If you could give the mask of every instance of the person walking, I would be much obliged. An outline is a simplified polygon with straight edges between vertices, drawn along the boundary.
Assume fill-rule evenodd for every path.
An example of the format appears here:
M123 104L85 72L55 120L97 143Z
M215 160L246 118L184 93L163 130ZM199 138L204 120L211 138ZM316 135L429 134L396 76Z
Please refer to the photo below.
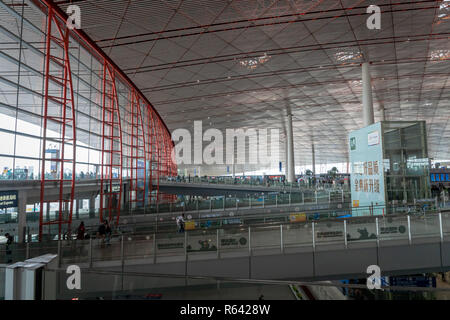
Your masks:
M106 235L106 221L105 219L101 225L100 223L100 225L97 232L97 237L101 239L102 239L102 244L104 243Z
M106 219L105 222L105 240L107 241L105 241L108 246L110 245L110 241L112 233L112 231L108 221Z
M179 216L178 216L176 220L177 224L178 230L179 233L183 233L184 231L184 226L185 222L184 218L184 214L183 214Z
M84 240L85 238L85 228L84 223L82 220L77 230L77 240Z
M8 233L6 233L5 236L7 240L6 245L6 263L12 263L12 250L11 246L13 242L14 239L13 236Z

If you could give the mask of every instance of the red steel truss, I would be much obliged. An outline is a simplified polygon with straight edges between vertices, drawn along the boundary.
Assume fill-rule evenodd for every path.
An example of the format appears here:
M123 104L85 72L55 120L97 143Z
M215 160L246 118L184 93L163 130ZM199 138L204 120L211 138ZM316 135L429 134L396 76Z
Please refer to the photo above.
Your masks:
M101 127L100 194L99 217L101 221L106 218L118 225L123 194L124 169L130 169L130 204L137 206L145 205L146 199L153 203L160 201L159 182L162 176L176 175L176 166L171 160L173 145L169 131L156 110L125 74L82 30L68 28L66 24L67 16L52 0L30 0L47 15L45 68L44 81L45 89L44 100L42 161L41 168L40 212L39 239L42 240L44 225L58 225L59 239L66 230L70 236L75 190L76 168L76 112L69 55L69 45L72 40L81 45L98 61L103 65L103 71L101 87L102 111ZM125 86L127 92L131 92L131 104L122 111L125 117L131 115L131 126L127 133L131 136L129 155L124 153L122 124L117 87L119 82ZM52 220L48 219L44 221L45 211L49 212L49 203L57 203L57 217ZM129 168L125 168L123 162L126 155L130 160ZM149 199L146 198L145 188L148 178ZM49 192L50 187L54 190L56 185L58 192ZM68 228L63 230L64 224Z
M118 98L116 87L115 74L108 62L105 61L103 67L103 81L102 100L103 104L102 129L101 177L100 200L99 214L101 222L103 221L105 213L108 214L108 220L111 222L115 217L115 223L118 224L120 215L121 202L123 185L122 180L123 163L122 146L122 136L121 121Z
M158 142L156 139L156 125L155 116L151 110L148 114L148 132L149 150L148 157L150 164L150 171L149 192L149 196L150 204L155 204L157 201L156 197L159 191L159 185L154 186L154 182L155 176L158 182L159 181L158 168Z
M44 102L42 155L41 174L39 239L42 239L43 225L58 225L59 239L61 238L63 224L67 224L67 231L69 235L72 219L75 184L76 139L75 110L71 70L69 56L69 33L63 22L55 16L53 9L49 7L47 15L45 73L44 77L45 85ZM50 204L58 202L58 209L54 220L49 219L44 222L44 202L48 213ZM56 187L58 191L57 195L47 195L45 190ZM64 183L66 183L66 192L70 187L69 196L64 196ZM49 162L51 173L46 175L46 170ZM64 172L70 168L72 172ZM52 158L47 158L50 153Z
M157 144L156 142L157 152L157 179L156 184L157 182L156 198L156 202L159 203L161 199L161 196L159 190L159 185L161 176L163 175L164 167L163 161L164 157L164 145L163 147L164 138L162 134L161 133L161 127L159 121L159 119L156 119L155 124L156 132Z
M146 175L147 170L146 159L147 156L146 149L145 135L143 119L141 109L141 105L142 101L133 88L131 95L131 120L130 149L131 147L130 164L131 174L130 178L129 201L130 208L139 207L144 207L146 201L145 197Z

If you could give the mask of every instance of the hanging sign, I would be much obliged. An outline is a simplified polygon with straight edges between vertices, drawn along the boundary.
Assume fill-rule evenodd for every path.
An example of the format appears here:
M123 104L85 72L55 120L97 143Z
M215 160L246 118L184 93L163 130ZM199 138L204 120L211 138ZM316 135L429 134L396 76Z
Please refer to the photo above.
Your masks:
M0 209L18 207L18 191L0 191Z

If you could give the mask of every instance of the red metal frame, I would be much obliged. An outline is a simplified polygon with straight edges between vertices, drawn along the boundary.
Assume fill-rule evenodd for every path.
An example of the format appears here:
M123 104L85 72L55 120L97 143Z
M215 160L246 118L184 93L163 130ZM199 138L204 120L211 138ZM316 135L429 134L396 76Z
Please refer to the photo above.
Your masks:
M123 150L121 121L116 84L117 77L132 91L131 119L131 179L130 198L131 202L145 203L145 192L141 193L142 189L141 181L146 186L146 173L143 178L138 175L138 160L144 160L144 171L147 172L147 160L149 160L149 182L150 202L160 201L159 182L162 175L176 175L176 167L170 160L173 147L168 129L155 109L128 77L81 29L68 29L66 24L67 16L52 0L30 0L47 14L47 30L44 82L45 86L43 128L43 136L40 201L41 205L39 232L39 238L42 239L43 225L59 224L59 238L61 238L62 226L66 223L69 234L72 221L76 171L76 134L74 97L69 56L69 35L99 61L103 64L102 117L102 140L100 190L100 221L108 214L108 219L118 224L119 220L123 189ZM59 202L59 217L53 221L44 221L44 203ZM60 144L60 159L46 159L47 142L56 142ZM58 178L49 178L45 176L47 160L57 164ZM60 125L59 137L55 138L48 137L48 123ZM49 181L53 188L58 187L59 193L52 198L48 195ZM71 164L72 177L64 176L64 168ZM67 149L72 142L72 158L67 158ZM56 104L61 111L59 115L52 114ZM56 36L52 34L52 24L56 26L57 32ZM147 112L148 124L144 123L144 111ZM66 137L71 127L73 136ZM54 74L57 68L62 74ZM113 204L113 197L118 201ZM155 186L152 180L156 177ZM117 189L112 189L114 183Z
M146 145L143 119L141 109L141 100L133 88L131 94L131 127L130 144L131 150L130 159L131 161L130 166L131 172L130 181L129 198L130 208L133 209L133 204L139 205L144 208L145 202L146 169ZM139 178L139 170L143 170L144 172L143 176ZM143 161L144 166L140 168L139 165L139 161Z
M159 203L161 199L161 195L159 191L159 186L161 177L164 171L163 161L162 161L164 157L163 136L161 133L161 129L160 120L157 118L155 122L156 131L157 145L156 143L157 151L157 185L156 202Z
M153 202L153 156L154 138L153 131L154 127L153 122L153 113L150 108L149 110L148 108L147 117L148 124L147 131L147 146L148 144L147 153L147 158L149 162L149 199L148 199L150 204L154 203Z
M43 226L48 225L58 224L58 238L61 239L62 225L67 223L67 231L69 236L72 219L75 184L76 142L76 135L75 110L71 70L69 56L69 31L62 20L55 16L53 9L49 6L47 16L45 69L44 80L45 84L44 103L41 175L40 206L39 233L39 239L42 240ZM46 187L53 188L58 186L58 219L44 221L44 202L47 206L56 201L49 200L45 193ZM46 159L47 142L55 142L59 144L59 157L51 159ZM58 138L48 138L47 131L49 122L58 125L60 129ZM56 167L54 178L47 178L45 170L47 161L55 163ZM72 165L72 175L70 179L64 176L65 164ZM64 182L70 182L70 191L68 199L64 195ZM66 158L66 146L72 142L72 158ZM69 126L72 126L72 138L66 136ZM52 32L53 24L56 28L55 36ZM50 80L53 84L50 90ZM53 67L49 67L51 62ZM49 181L52 185L48 186ZM49 109L49 101L51 104Z
M115 216L113 214L115 210L116 225L118 224L120 215L121 201L123 189L122 173L123 169L123 159L122 148L123 150L121 121L115 79L115 72L105 59L103 67L103 78L102 103L103 107L102 118L102 146L100 187L100 202L99 215L101 223L104 219L104 211L106 210L108 214L108 220L111 222ZM119 163L115 162L119 157Z

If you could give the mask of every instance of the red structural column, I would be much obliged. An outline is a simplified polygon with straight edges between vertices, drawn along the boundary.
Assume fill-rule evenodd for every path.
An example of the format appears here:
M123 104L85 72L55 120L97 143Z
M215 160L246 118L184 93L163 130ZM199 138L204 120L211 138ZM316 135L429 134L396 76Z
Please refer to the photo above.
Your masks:
M65 23L55 16L53 8L49 7L47 13L46 43L44 81L45 85L44 100L41 176L39 234L39 240L42 241L43 225L58 225L58 239L60 239L63 232L62 225L67 223L67 232L69 236L72 219L76 172L76 131L74 98L69 53L69 36L70 32ZM53 202L58 202L58 219L44 221L44 202L48 206ZM55 170L51 178L47 178L45 170L47 161L53 162ZM54 158L47 159L47 142L55 142L58 148L51 149ZM46 195L46 189L56 187L58 191L57 201ZM51 132L53 137L48 137L47 133L49 122L53 125L59 126L59 130ZM64 172L66 164L71 165L72 173L70 179L66 177ZM72 158L67 158L66 148L72 143ZM70 183L69 197L64 192L64 183ZM53 24L56 28L55 36L51 33ZM72 137L67 137L70 126L72 131ZM61 48L58 50L52 50L52 44ZM52 94L50 94L50 81L52 85ZM49 68L51 63L54 68ZM47 186L49 181L52 186Z
M30 0L48 15L45 64L45 86L43 126L44 130L41 175L41 192L40 196L41 206L39 233L41 239L44 224L58 224L60 236L62 231L62 224L68 224L68 232L72 221L76 168L76 138L75 111L71 73L69 58L69 34L95 58L103 64L102 117L102 143L100 207L100 219L104 218L105 212L109 214L110 221L114 210L116 214L116 224L119 220L123 189L122 178L123 173L122 132L117 92L115 82L116 77L120 78L122 82L134 91L139 100L144 102L150 120L148 134L149 143L143 142L143 147L149 145L149 150L144 150L144 162L146 167L148 158L150 165L150 177L149 190L151 195L154 190L153 181L155 169L157 178L156 191L156 200L159 201L159 182L161 174L170 175L176 174L176 166L172 168L170 157L173 146L167 148L163 147L174 143L165 137L170 134L158 113L127 76L82 30L77 29L69 30L66 25L67 16L52 0ZM51 141L58 140L61 146L61 159L45 159L48 121L52 121L61 125L60 138ZM44 203L51 203L50 199L46 195L46 182L53 182L52 189L57 184L59 192L58 202L60 207L58 219L52 221L44 221ZM45 175L45 160L59 163L60 172L57 178L47 179ZM49 114L49 101L60 106L62 111L58 116ZM61 88L60 95L49 95L49 81ZM52 44L63 48L64 55L60 57L51 54ZM71 141L73 146L73 159L66 159L67 151L64 146ZM72 176L69 180L64 174L64 167L72 161ZM63 72L63 76L57 76L52 73L54 69L49 67L50 63L60 67ZM59 36L52 36L52 20L56 26ZM63 193L63 182L70 183L70 190L65 189L65 197ZM66 137L71 125L73 130L72 137ZM141 141L144 141L146 136L143 128ZM117 202L112 203L113 196L118 196ZM114 163L115 154L119 159L119 163ZM117 176L113 176L114 169L118 170ZM144 128L144 122L141 117L140 122ZM68 214L64 217L64 210L68 210ZM113 191L113 182L116 183ZM138 113L142 115L142 109Z
M129 195L130 207L133 203L145 205L145 194L146 172L146 147L143 120L141 110L141 100L140 98L133 89L131 93L131 141L130 145L131 149L131 156L130 154L131 164L130 191ZM139 178L139 170L143 170L144 174ZM143 161L143 167L139 168L139 161Z
M152 204L153 196L152 197L153 189L153 140L154 142L153 135L153 128L154 130L153 121L153 113L151 109L147 107L148 135L148 139L147 137L148 145L148 150L147 150L150 169L149 167L149 200L150 204Z
M119 223L121 203L123 188L122 173L123 175L123 155L122 153L123 147L121 121L114 71L105 59L103 68L102 113L102 143L101 174L100 183L101 187L100 192L100 206L99 211L100 221L104 220L105 210L108 214L108 219L111 223L114 217L113 214L115 211L115 224ZM119 163L114 162L118 157Z

